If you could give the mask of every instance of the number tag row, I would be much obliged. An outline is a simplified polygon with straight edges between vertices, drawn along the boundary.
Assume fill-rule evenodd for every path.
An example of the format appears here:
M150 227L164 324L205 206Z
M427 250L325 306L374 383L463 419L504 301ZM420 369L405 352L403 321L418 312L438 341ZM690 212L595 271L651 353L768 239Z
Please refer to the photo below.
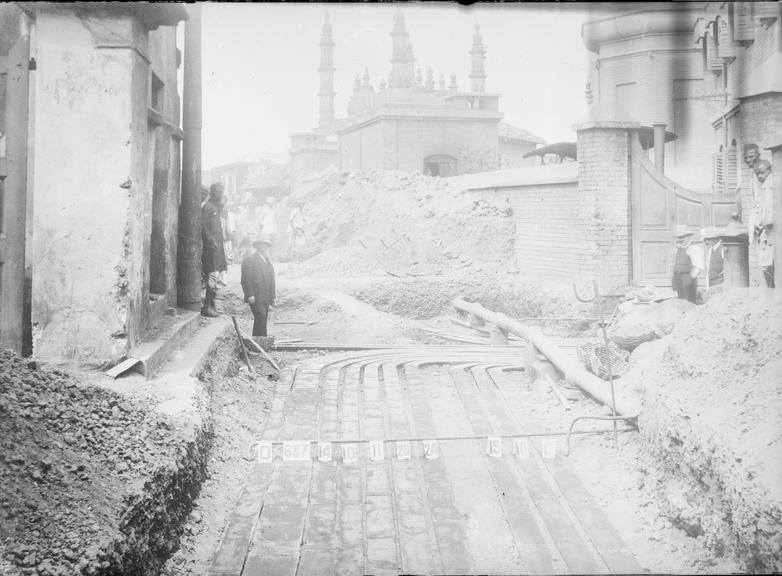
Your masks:
M337 452L332 442L316 442L316 457L319 462L331 462L339 455L343 463L357 463L359 459L359 443L341 443ZM287 462L308 461L312 459L312 443L308 441L282 441L282 461ZM274 459L273 442L257 442L251 446L256 455L258 463L272 463ZM371 462L383 462L386 457L385 442L381 440L368 441L367 459ZM498 458L503 456L503 437L487 437L486 442L486 454L490 457ZM516 457L527 458L531 455L528 438L513 438L513 453ZM409 460L412 455L411 441L406 440L394 441L397 460ZM439 459L439 445L437 440L422 440L424 459ZM545 437L542 441L542 455L544 459L554 459L557 453L556 440Z

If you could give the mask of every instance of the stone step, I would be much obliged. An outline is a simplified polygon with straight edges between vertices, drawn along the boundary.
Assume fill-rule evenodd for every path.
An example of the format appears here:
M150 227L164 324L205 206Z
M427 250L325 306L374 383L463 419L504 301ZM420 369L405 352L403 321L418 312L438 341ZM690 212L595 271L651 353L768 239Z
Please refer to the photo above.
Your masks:
M133 348L130 355L139 361L133 369L149 378L170 358L172 354L191 338L198 328L201 316L199 312L177 309L175 316L168 317L144 338L140 344Z

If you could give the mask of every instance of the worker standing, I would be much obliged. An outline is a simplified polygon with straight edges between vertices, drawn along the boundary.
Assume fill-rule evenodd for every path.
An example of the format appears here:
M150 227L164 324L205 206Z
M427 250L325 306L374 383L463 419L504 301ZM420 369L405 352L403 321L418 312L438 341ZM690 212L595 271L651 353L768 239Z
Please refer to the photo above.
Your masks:
M672 288L677 291L678 296L695 304L697 289L697 280L704 267L704 258L702 248L698 244L693 242L694 233L685 225L677 225L675 229L676 245L674 268L672 279Z
M267 323L269 308L274 304L276 292L274 268L267 252L272 245L271 237L262 233L258 240L252 243L254 250L248 250L249 243L246 239L243 243L246 251L241 268L241 284L244 295L244 299L250 306L254 319L252 337L259 339L264 349L268 348Z

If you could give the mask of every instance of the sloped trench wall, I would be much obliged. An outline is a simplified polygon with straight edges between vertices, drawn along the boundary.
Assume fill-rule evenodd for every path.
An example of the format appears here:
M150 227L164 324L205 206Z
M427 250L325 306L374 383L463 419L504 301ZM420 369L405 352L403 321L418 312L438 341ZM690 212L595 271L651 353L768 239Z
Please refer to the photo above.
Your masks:
M782 387L778 384L782 366L782 303L774 302L772 291L731 290L686 313L670 336L642 345L634 352L630 372L623 378L641 388L643 401L639 424L649 487L665 516L692 537L702 537L717 557L734 557L747 572L779 571L782 567L782 464L778 455L782 441Z

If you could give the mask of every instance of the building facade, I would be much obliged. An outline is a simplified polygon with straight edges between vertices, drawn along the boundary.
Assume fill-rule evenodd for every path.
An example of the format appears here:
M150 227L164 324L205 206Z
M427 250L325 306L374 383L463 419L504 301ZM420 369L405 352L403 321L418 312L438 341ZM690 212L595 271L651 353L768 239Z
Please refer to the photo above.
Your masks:
M327 18L322 29L319 102L321 106L318 131L293 134L291 153L295 187L307 172L321 171L332 163L342 170L400 170L418 172L434 176L446 176L497 169L502 166L515 167L534 164L534 160L523 159L523 155L542 143L541 139L523 130L501 123L503 116L499 108L500 95L486 91L485 50L482 37L477 25L469 54L471 59L470 90L459 92L454 74L447 83L442 73L436 81L434 72L429 68L425 75L418 69L403 14L399 11L395 15L391 33L392 45L391 70L387 80L383 77L377 86L372 84L368 70L357 77L345 118L334 118L334 44L331 25Z
M18 3L18 14L4 13L4 18L20 18L27 33L30 69L25 89L30 112L24 119L30 145L25 144L26 184L14 193L25 195L27 209L25 265L31 288L30 318L33 352L36 357L74 360L87 365L106 365L126 356L158 317L177 304L177 232L181 169L180 99L176 79L181 56L176 44L176 25L188 16L181 4L58 3Z

